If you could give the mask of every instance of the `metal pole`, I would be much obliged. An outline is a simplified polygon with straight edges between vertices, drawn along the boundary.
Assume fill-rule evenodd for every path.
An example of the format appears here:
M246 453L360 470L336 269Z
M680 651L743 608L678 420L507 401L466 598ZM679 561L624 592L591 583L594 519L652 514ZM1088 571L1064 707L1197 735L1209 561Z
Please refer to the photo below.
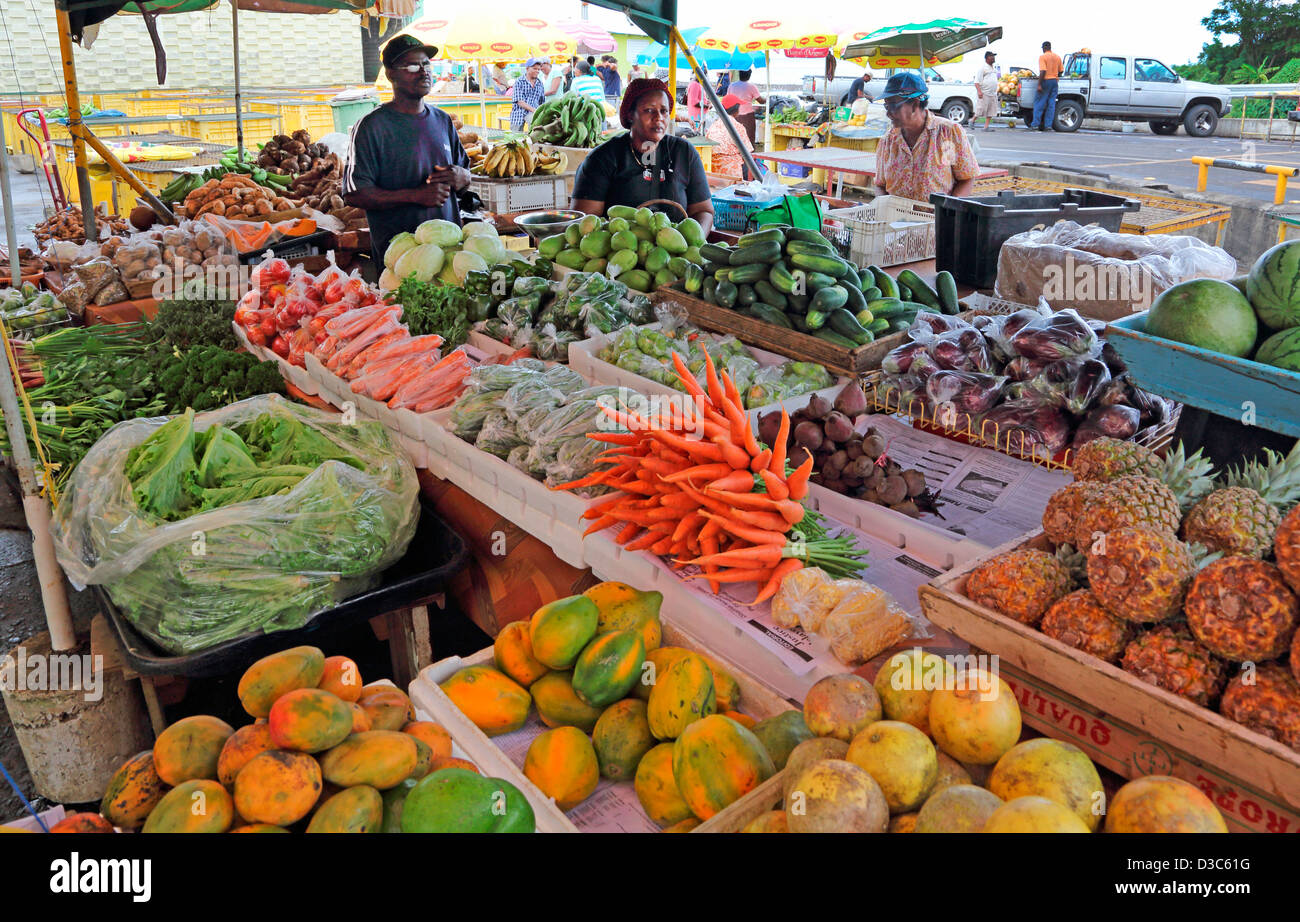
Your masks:
M52 648L57 651L73 649L76 643L61 570L54 552L53 540L49 530L50 510L48 502L41 494L35 473L15 387L15 374L10 370L6 352L6 367L0 375L0 407L9 440L11 457L18 474L22 492L25 517L33 537L33 552ZM0 120L0 200L4 204L6 239L10 254L12 281L15 286L20 284L21 274L18 261L18 243L10 183L9 163L2 120Z
M87 241L98 241L98 232L88 170L79 95L77 84L69 18L66 8L57 7L56 16L68 114L68 126L73 142L74 160L85 233Z
M770 51L765 50L764 53L767 90L765 112L764 150L770 152L774 149L774 142L771 99L772 93L770 59Z
M238 16L238 0L231 0L233 49L234 61L234 83L235 113L237 144L237 154L238 162L242 162L244 153L244 132L242 116L241 80L240 69Z
M676 69L677 41L676 29L669 34L668 51L669 49L668 84L670 91L670 117L675 123L677 100Z
M479 70L478 77L481 117L482 124L485 129L489 128L486 105L486 81L483 71L483 62L472 62L474 67Z
M696 77L700 82L712 105L725 116L716 92L704 74L700 66L680 35L674 24L671 35L680 43ZM758 177L761 173L752 155L743 143L737 131L737 127L732 119L724 117L722 121L726 129L752 176Z

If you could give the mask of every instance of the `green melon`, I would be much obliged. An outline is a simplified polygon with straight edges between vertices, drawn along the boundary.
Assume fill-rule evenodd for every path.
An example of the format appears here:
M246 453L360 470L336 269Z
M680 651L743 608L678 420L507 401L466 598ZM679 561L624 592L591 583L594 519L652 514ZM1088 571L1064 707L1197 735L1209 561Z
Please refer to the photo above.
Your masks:
M1146 323L1146 332L1151 335L1238 357L1250 356L1256 342L1258 323L1250 302L1229 282L1211 279L1197 279L1176 284L1162 293L1150 308Z
M1260 321L1267 327L1277 330L1300 326L1300 239L1277 244L1262 254L1255 263L1248 276L1247 289L1249 299Z
M1293 371L1300 372L1300 325L1273 334L1262 343L1253 360L1257 362Z

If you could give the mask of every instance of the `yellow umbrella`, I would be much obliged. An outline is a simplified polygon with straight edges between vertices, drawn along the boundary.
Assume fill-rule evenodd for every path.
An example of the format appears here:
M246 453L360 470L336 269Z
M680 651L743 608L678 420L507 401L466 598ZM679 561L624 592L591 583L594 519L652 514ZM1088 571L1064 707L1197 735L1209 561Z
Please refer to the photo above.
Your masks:
M408 25L400 34L410 35L439 48L439 59L460 60L522 60L535 53L546 57L577 54L577 41L556 26L554 21L538 15L532 7L507 3L476 6L424 17Z
M780 12L765 10L760 12L723 14L721 20L713 25L699 44L703 48L710 35L723 36L730 41L735 49L746 52L766 52L790 49L832 48L837 44L839 29L825 15L815 12L784 11Z

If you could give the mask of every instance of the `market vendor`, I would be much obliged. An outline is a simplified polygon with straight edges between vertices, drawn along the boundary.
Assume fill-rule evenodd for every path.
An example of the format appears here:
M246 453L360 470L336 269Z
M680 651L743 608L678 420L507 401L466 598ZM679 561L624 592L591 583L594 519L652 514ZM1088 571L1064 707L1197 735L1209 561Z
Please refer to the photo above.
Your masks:
M928 87L916 72L904 71L893 74L887 82L883 95L884 107L893 127L880 141L876 153L875 184L882 194L895 195L928 203L932 192L960 197L970 195L978 169L975 155L963 130L953 121L934 115L928 108Z
M376 268L382 267L382 258L392 237L404 231L413 231L423 221L440 218L459 223L458 193L470 185L469 160L449 115L423 100L432 87L431 58L437 54L437 48L423 44L414 36L398 35L385 45L381 57L394 93L393 99L363 116L354 125L343 174L343 194L346 204L366 210Z
M658 199L676 202L690 216L699 221L706 235L712 227L714 214L709 186L701 158L693 146L669 133L671 114L669 90L665 83L657 79L641 79L629 83L619 110L620 121L629 132L614 137L595 148L582 163L577 172L573 194L573 208L590 214L603 215L610 205L640 206ZM675 209L662 208L676 221L683 216Z

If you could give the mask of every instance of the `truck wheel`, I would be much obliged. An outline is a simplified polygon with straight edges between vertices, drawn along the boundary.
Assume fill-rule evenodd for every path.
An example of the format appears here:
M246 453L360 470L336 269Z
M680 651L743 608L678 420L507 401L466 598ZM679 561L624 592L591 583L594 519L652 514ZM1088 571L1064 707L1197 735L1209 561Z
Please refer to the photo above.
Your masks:
M1032 110L1026 110L1021 116L1023 121L1026 126L1031 126L1033 121L1033 115Z
M1084 117L1084 110L1081 104L1073 100L1059 100L1056 105L1055 120L1054 127L1056 131L1070 133L1076 131L1080 126Z
M1149 124L1153 134L1160 135L1174 135L1178 127L1178 122L1174 121L1160 120L1151 120Z
M1218 124L1219 116L1209 104L1199 104L1191 107L1184 116L1183 123L1187 134L1194 137L1207 137L1214 134Z
M969 103L961 99L954 99L946 102L941 111L941 116L963 126L971 117L973 110Z

